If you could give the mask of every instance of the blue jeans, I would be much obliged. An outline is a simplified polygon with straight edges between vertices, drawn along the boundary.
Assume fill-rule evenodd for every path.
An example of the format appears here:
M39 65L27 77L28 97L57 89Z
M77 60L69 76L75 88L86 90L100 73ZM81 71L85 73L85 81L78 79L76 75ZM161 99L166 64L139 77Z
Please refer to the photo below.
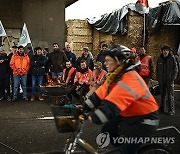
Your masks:
M14 91L13 96L16 97L17 97L20 84L21 84L21 85L23 92L23 98L27 98L27 86L26 88L27 80L27 75L13 75L14 83Z
M62 76L62 72L54 73L56 72L51 72L53 78L54 77L58 77Z
M42 84L43 80L43 76L37 76L39 75L36 76L32 75L32 95L35 96L36 90L36 82L38 85L37 84L38 88L38 95L41 96L42 96L42 92L40 88L40 87Z

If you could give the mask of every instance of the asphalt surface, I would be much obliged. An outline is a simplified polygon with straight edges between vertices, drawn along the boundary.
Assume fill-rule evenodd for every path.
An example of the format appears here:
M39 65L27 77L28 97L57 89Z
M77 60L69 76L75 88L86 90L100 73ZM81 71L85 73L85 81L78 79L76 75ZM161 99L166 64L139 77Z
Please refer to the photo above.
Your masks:
M11 102L1 101L0 104L0 154L10 154L21 153L25 154L30 153L43 153L53 151L62 151L66 140L71 133L59 133L56 129L55 125L54 120L46 118L42 119L40 118L48 117L52 117L51 106L54 102L54 99L49 98L44 101L40 102L41 101L36 101L32 102L30 101L26 102L19 100L13 103ZM160 116L161 120L160 123L160 127L169 126L174 126L180 130L180 91L175 91L176 115L172 116L161 114ZM82 138L86 140L97 148L97 146L95 139L98 134L99 134L101 126L97 126L97 125L86 122L84 127L83 132ZM180 135L172 129L157 132L157 135L162 136L166 136L175 137L175 143L171 144L168 144L168 146L173 152L173 154L180 154L179 144L180 146ZM159 96L156 96L156 98L159 103L160 98Z

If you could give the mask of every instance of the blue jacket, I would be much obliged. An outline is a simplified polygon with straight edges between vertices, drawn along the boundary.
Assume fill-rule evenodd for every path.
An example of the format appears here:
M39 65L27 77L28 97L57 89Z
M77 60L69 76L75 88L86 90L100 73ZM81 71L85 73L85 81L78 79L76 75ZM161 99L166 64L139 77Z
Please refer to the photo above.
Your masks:
M71 61L73 67L77 66L76 65L76 55L70 51L66 51L66 55L69 61Z

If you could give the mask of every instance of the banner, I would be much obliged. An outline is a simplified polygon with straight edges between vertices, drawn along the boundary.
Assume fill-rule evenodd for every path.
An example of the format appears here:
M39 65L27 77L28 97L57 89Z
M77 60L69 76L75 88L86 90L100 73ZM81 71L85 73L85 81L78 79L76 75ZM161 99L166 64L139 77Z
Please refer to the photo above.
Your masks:
M27 28L25 22L22 30L21 37L20 37L18 45L22 45L24 48L28 43L32 43L31 42Z
M1 21L0 19L0 36L7 36L7 35Z

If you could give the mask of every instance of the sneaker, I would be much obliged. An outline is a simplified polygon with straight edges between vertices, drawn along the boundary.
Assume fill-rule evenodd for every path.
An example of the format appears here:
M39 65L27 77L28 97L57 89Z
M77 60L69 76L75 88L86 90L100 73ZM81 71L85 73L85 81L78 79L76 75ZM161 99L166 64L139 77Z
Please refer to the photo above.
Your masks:
M170 111L169 114L170 115L172 116L176 113L174 111Z
M8 95L6 100L9 102L11 101L11 97L9 96Z
M35 101L35 96L31 96L31 100L30 98L31 101Z
M13 96L12 102L14 102L18 99L17 98L16 96Z
M28 101L28 98L26 97L23 98L24 101Z
M44 98L41 96L39 96L39 101L44 101Z
M1 101L5 98L3 97L4 96L0 97L0 101Z

